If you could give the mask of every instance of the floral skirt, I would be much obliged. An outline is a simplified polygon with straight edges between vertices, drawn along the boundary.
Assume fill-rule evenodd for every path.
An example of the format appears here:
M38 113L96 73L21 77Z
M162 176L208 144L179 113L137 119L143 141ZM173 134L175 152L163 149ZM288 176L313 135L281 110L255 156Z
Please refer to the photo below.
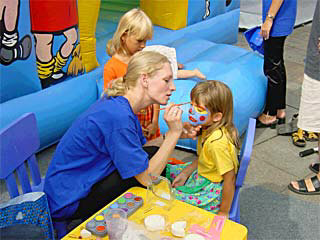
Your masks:
M187 203L198 207L213 213L218 213L220 206L222 195L223 183L216 183L212 182L206 178L199 175L196 169L187 180L184 186L176 187L176 199L180 200ZM184 168L191 163L187 163L185 164L181 164L175 165L167 164L166 171L166 177L172 182L175 178Z

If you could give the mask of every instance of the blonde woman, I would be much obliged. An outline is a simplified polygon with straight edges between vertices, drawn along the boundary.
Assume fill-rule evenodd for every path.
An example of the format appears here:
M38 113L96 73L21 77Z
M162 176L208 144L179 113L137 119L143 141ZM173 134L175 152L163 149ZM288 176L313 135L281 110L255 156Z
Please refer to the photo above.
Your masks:
M175 88L173 81L171 68L167 58L157 52L139 52L129 61L128 70L124 77L115 80L111 88L107 89L105 96L95 103L75 121L60 141L47 172L44 189L47 195L53 219L85 219L89 217L108 203L131 187L136 186L147 186L150 174L160 175L166 167L167 161L180 137L184 138L189 137L195 138L197 129L188 124L184 126L188 133L182 133L183 127L181 120L182 109L174 105L168 105L163 116L169 128L163 143L159 149L155 147L143 148L146 141L143 135L141 127L135 114L147 106L153 104L166 104Z

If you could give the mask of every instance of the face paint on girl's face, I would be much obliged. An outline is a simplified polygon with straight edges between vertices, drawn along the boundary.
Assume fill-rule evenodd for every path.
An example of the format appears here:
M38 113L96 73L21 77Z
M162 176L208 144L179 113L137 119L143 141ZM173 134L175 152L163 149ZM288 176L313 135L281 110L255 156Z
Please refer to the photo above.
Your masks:
M206 123L206 120L207 122L209 116L209 112L207 108L200 106L194 105L196 104L191 104L189 111L189 114L188 119L190 124L194 126L200 125Z

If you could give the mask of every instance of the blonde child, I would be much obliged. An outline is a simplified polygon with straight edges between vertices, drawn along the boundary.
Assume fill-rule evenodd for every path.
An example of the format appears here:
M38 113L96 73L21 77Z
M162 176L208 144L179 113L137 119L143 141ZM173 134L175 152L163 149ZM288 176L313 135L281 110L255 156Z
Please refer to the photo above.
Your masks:
M148 16L140 9L132 9L123 15L119 21L117 29L112 38L108 43L107 48L108 53L112 58L104 65L104 89L106 89L112 84L112 80L116 79L125 75L128 63L132 56L146 47L146 41L152 38L153 32L153 28L152 23ZM159 105L154 104L140 111L137 115L144 133L144 135L148 141L156 138L160 136L160 130L158 126L159 110ZM197 69L193 70L176 70L178 78L198 77L205 80L205 76ZM173 73L178 66L176 60L174 65L172 61L170 61ZM174 59L176 59L175 49L163 46L159 46L163 49L170 49L171 52L174 51ZM170 50L166 51L161 51L159 52L168 57L166 53ZM156 49L151 47L150 49L153 51Z
M191 90L191 107L189 111L189 121L194 125L202 125L202 130L198 138L197 150L199 157L194 162L181 165L167 165L167 177L172 181L172 185L176 188L176 198L185 202L196 206L217 214L228 216L234 195L236 174L239 166L237 155L239 144L237 131L233 123L233 98L230 89L223 83L216 81L206 81L198 84Z
M137 52L141 51L146 45L146 41L152 38L153 32L153 28L152 23L148 16L140 9L132 9L123 15L119 21L117 29L112 38L108 43L107 48L108 53L112 58L104 65L104 89L107 89L114 79L124 76L127 70L128 63L133 55ZM159 104L153 104L142 110L137 115L145 136L149 141L160 136L160 130L158 126L159 108Z

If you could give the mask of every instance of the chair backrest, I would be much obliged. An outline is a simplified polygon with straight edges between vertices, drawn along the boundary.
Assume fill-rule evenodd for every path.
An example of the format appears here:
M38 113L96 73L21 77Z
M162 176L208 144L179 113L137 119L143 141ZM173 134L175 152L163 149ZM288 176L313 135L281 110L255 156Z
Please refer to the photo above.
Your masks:
M19 193L14 173L17 172L23 193L33 192L30 182L26 168L25 163L27 163L32 177L33 186L41 184L41 177L38 165L35 156L35 152L39 149L40 144L36 120L34 113L27 113L22 116L0 131L0 179L4 179L7 185L7 189L11 198L13 198L19 195Z
M236 188L241 187L245 178L247 169L249 164L252 151L254 142L255 131L256 127L256 119L250 118L249 121L245 136L244 141L241 148L239 159L239 168L236 180Z

